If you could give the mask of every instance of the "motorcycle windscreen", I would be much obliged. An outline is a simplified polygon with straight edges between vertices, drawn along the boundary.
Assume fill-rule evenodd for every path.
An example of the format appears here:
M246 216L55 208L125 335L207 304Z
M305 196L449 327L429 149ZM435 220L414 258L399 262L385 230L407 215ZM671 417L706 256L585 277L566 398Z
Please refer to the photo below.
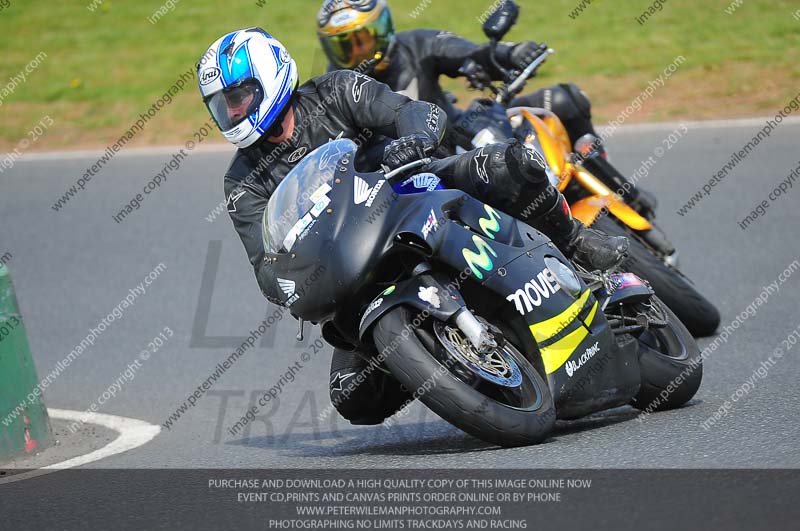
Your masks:
M264 248L267 253L281 253L290 252L298 238L307 228L311 226L330 203L331 182L337 169L343 160L352 160L356 157L357 145L349 139L340 139L321 146L303 159L281 182L270 198L263 217L262 233Z

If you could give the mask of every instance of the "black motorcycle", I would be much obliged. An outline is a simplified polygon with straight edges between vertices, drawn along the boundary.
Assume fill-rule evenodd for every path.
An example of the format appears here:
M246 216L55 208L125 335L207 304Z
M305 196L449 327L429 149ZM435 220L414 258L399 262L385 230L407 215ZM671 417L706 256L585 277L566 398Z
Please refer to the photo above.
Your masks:
M650 411L679 407L693 397L702 379L702 359L692 335L636 275L589 272L572 265L543 233L457 190L445 190L434 174L406 175L430 162L425 159L386 174L356 172L357 145L343 138L318 148L297 165L277 187L264 214L264 243L267 261L275 271L293 316L322 326L323 339L336 347L361 352L376 370L386 370L439 416L477 438L506 447L537 443L549 435L556 418L569 419L626 404Z

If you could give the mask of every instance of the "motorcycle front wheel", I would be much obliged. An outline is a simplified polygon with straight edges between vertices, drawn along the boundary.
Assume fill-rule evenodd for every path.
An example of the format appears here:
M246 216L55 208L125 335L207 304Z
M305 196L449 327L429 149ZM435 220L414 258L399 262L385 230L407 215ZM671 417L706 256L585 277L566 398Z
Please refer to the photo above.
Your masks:
M527 358L508 342L502 340L490 355L479 355L458 329L429 317L419 326L414 326L417 314L406 307L397 307L382 317L374 327L373 338L379 353L383 354L385 364L394 377L436 414L460 429L484 441L501 446L510 447L535 444L546 438L552 430L556 417L554 404L547 384Z

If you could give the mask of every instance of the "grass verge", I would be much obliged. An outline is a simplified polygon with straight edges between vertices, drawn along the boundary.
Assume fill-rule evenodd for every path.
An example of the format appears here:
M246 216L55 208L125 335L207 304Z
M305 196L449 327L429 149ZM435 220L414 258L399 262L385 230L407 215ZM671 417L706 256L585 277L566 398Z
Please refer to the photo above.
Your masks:
M323 71L325 65L314 34L318 0L230 0L224 3L201 0L118 2L99 0L67 0L59 2L10 1L10 6L0 12L0 30L4 36L4 60L0 66L0 151L13 150L46 115L54 123L25 148L32 150L103 146L115 140L197 60L208 44L229 30L258 24L286 43L299 64L302 78ZM707 1L661 0L642 25L638 20L651 4L632 1L555 0L545 3L522 2L522 17L508 40L532 39L547 42L558 51L529 87L534 88L571 80L582 86L593 100L595 119L600 124L616 116L677 56L686 57L683 65L629 121L733 117L772 114L784 105L800 85L800 8L794 0ZM425 27L447 29L477 41L484 41L477 18L493 5L489 0L389 0L398 30ZM192 82L148 124L130 145L183 143L208 117ZM19 85L11 82L40 51L47 55ZM460 80L444 80L464 104L477 94L467 92Z

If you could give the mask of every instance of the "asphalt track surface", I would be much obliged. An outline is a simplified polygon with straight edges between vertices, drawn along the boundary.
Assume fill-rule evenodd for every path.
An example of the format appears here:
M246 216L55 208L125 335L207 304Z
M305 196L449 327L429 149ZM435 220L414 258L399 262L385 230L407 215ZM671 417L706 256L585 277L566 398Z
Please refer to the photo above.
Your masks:
M169 149L154 152L128 152L117 157L58 213L50 207L98 156L79 154L24 157L0 177L1 251L14 254L10 265L40 377L46 375L160 262L167 269L45 392L48 407L82 411L98 399L166 326L175 334L100 411L161 425L267 315L277 310L262 299L240 243L225 213L213 223L205 219L222 198L222 175L230 158L230 150L195 150L135 212L119 225L111 219L173 156ZM498 449L471 438L417 404L392 427L353 427L341 419L318 420L328 405L329 346L315 356L245 432L232 437L227 431L320 335L307 326L307 341L295 342L296 324L288 315L267 336L266 343L249 351L183 416L147 445L88 466L99 468L584 468L796 468L800 463L796 447L800 434L797 418L798 345L768 370L767 376L753 378L754 372L800 324L800 270L729 336L728 341L706 360L702 387L690 406L637 421L634 409L622 408L578 421L561 423L545 443L528 448ZM721 309L723 325L730 323L800 255L798 182L745 231L737 224L798 166L799 123L784 123L685 217L675 212L762 127L755 121L690 127L641 182L660 198L659 220L681 252L683 269ZM615 163L628 174L636 170L678 125L623 128L608 143ZM754 387L708 430L701 426L749 379Z

